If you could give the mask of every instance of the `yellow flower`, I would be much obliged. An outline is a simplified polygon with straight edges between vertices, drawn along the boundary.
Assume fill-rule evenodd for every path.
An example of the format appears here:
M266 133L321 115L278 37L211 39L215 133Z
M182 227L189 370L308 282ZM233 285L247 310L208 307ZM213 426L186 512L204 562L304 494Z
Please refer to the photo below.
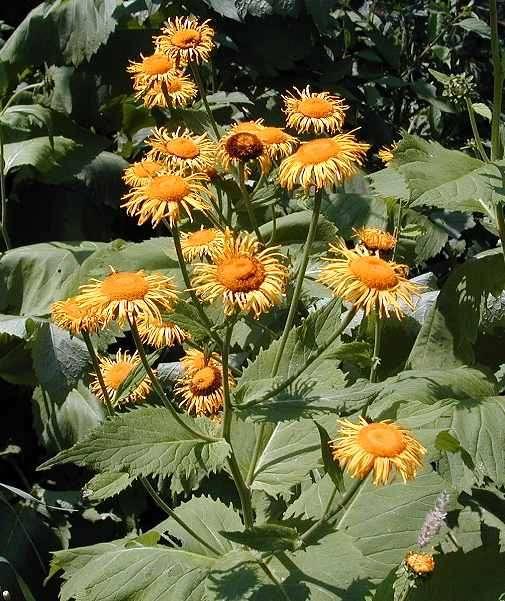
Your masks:
M259 137L259 132L247 129L241 124L236 124L219 140L217 157L219 162L225 170L229 171L232 166L237 166L240 162L245 163L252 160L260 159L260 163L264 152L264 146Z
M126 352L118 351L114 358L104 357L100 358L100 368L108 395L111 401L114 405L120 404L114 401L115 394L122 384L134 369L140 365L141 361L136 352L132 357ZM147 374L136 387L124 398L120 402L121 404L134 403L140 403L147 397L151 390L151 383ZM93 378L90 387L93 393L103 402L105 401L102 389L96 373Z
M388 262L359 248L352 250L347 249L341 240L335 245L330 245L330 251L340 256L336 258L324 258L328 263L321 269L318 280L329 287L335 295L354 304L358 310L362 309L366 315L375 310L382 316L389 316L390 310L400 319L403 313L401 306L401 302L413 308L413 296L419 296L424 287L407 280L408 267L394 262Z
M333 133L342 127L345 116L345 112L349 107L345 105L343 100L336 96L332 96L329 92L311 93L308 85L304 90L301 91L294 87L296 94L289 93L283 97L285 104L284 111L287 117L287 126L296 129L298 133L310 132L319 133Z
M387 252L392 250L395 248L397 241L396 237L390 233L377 228L372 228L362 227L364 228L354 229L355 235L366 249L370 251L380 251Z
M296 152L282 161L279 171L279 184L290 191L298 185L307 190L312 186L319 188L333 186L340 183L356 174L370 145L357 142L352 133L343 133L330 138L315 139L301 144Z
M197 88L193 81L186 75L179 73L169 75L166 82L155 82L148 90L139 90L135 96L137 100L143 99L144 104L148 109L156 106L164 108L166 107L183 108L193 101L197 94Z
M134 163L124 170L123 180L128 186L135 187L143 185L150 181L149 180L165 168L162 163L147 159L140 160L142 161Z
M210 192L204 185L208 180L204 173L185 175L163 171L151 179L145 184L135 188L123 198L127 201L121 206L126 208L128 215L138 216L138 222L140 226L149 219L154 227L164 219L168 219L170 226L179 221L182 207L192 222L191 208L204 212L208 211L212 205L212 197Z
M220 230L213 228L203 228L203 225L201 229L190 233L181 232L181 244L183 256L186 262L191 262L197 258L201 260L205 258L211 258L215 254L223 251L225 239L225 235Z
M356 424L344 419L338 421L341 427L339 437L330 443L334 460L347 470L353 478L363 479L373 470L374 474L373 481L374 485L383 485L388 484L394 469L402 476L404 482L415 478L417 471L421 467L426 450L412 435L409 431L388 420L374 423L368 423L360 416L360 423Z
M189 333L162 315L162 319L147 319L141 315L138 320L138 328L140 336L143 342L157 349L161 349L179 344L181 344L190 337Z
M196 263L194 269L192 283L197 294L204 302L211 302L218 297L222 298L225 315L229 315L238 310L253 314L256 319L273 306L281 303L284 295L284 291L288 277L288 270L279 259L285 258L277 251L278 247L260 250L260 245L255 236L249 233L241 233L234 239L228 237L222 250L214 254L212 264Z
M105 323L102 317L91 312L83 307L79 296L77 296L54 302L51 306L51 317L53 322L59 327L69 331L71 334L76 335L84 332L93 333L101 329Z
M221 363L215 354L209 357L198 351L193 351L190 357L184 358L181 363L185 371L175 386L175 393L181 397L180 406L185 408L188 413L211 416L220 411L223 406L224 393L223 388L223 372ZM228 377L230 387L235 386L235 380L229 372Z
M141 62L130 61L130 65L127 67L127 71L132 74L133 86L134 90L143 95L149 92L154 87L163 83L168 84L171 76L176 75L176 67L174 59L160 52L156 52L146 57L141 54Z
M90 283L81 287L80 295L82 306L90 312L97 315L106 322L116 320L121 324L127 323L127 317L134 317L141 315L148 319L161 319L161 310L171 310L177 299L176 290L173 283L173 279L159 273L147 274L142 270L137 272L112 272L102 280L92 279Z
M158 161L163 161L167 166L169 170L189 172L203 172L214 167L216 159L216 146L206 133L199 135L195 135L188 129L179 128L170 134L166 127L154 128L153 134L146 142L153 148L148 154L149 158Z
M214 47L214 39L215 31L208 25L209 19L199 24L198 20L192 17L176 17L168 20L166 25L162 30L162 35L155 38L155 43L158 49L182 64L192 61L199 63L207 61Z
M417 576L424 576L433 572L435 568L435 561L433 555L428 553L409 551L406 556L404 562L408 570Z
M382 162L387 166L394 158L394 153L397 149L397 145L393 144L392 146L388 147L384 146L378 151L377 155Z

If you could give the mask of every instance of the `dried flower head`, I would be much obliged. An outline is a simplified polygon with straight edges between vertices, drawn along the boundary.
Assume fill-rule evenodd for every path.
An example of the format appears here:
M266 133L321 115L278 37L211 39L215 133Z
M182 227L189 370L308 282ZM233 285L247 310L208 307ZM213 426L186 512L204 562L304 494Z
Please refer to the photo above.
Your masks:
M422 461L426 450L413 436L408 430L387 420L370 424L361 417L358 424L343 419L338 421L341 427L338 438L330 443L334 460L347 469L352 477L361 479L365 477L373 470L374 476L373 481L374 485L384 485L388 483L394 470L400 474L404 481L414 479L418 470L422 465Z
M432 554L419 552L409 551L404 559L404 563L409 572L410 572L416 576L425 576L433 572L435 568L435 561Z
M359 239L360 243L368 250L373 252L377 251L388 252L395 248L397 241L396 237L392 234L381 229L368 227L362 227L364 228L354 229L355 236Z

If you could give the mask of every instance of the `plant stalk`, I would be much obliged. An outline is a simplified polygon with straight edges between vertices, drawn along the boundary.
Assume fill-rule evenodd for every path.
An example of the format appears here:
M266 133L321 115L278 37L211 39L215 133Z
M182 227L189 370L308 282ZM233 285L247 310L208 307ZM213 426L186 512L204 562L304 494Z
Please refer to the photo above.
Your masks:
M114 409L109 395L104 381L102 372L101 372L99 360L91 340L89 333L85 331L82 332L82 337L85 343L92 362L93 367L99 383L104 399L104 403L107 415L111 418L114 414Z
M250 223L259 241L263 243L263 239L257 223L253 208L251 202L250 197L245 181L245 166L243 161L240 161L238 166L239 180L239 185L243 201L246 207L248 214Z
M494 84L493 89L493 100L491 130L491 161L502 159L502 149L500 137L500 127L502 104L503 88L504 76L500 52L500 46L498 34L498 25L497 0L490 0L490 16L491 38L491 48L493 71Z
M133 338L140 357L141 361L155 391L165 407L169 410L172 416L179 426L185 430L194 437L210 442L214 442L218 439L209 436L193 428L183 421L167 397L158 379L154 373L149 363L138 329L135 317L128 315L128 320Z
M211 110L207 98L206 93L203 82L200 72L199 67L194 61L190 62L190 67L198 89L212 128L218 141L220 139L220 135L218 127Z
M475 143L482 160L485 162L489 161L487 154L482 142L477 125L475 117L475 113L471 101L468 96L465 99L468 114L470 122Z
M374 330L374 348L370 373L369 380L371 383L375 383L377 380L377 369L380 364L380 355L382 335L382 329L383 323L378 311L376 311L374 317L375 317Z

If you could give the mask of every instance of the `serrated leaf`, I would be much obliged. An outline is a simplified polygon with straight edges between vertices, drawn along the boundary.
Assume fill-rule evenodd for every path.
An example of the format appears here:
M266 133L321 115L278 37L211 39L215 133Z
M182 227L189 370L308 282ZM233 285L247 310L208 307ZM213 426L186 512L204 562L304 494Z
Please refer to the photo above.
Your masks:
M224 439L219 439L214 442L205 441L192 435L174 420L170 411L161 407L148 407L134 410L127 414L113 418L92 431L86 438L67 450L63 451L43 464L39 469L45 469L61 463L74 463L101 471L121 471L129 474L131 478L153 474L164 476L176 475L184 477L188 477L200 470L209 473L221 468L229 452L229 447ZM181 415L181 419L195 426L195 420ZM203 420L199 425L204 426Z
M245 530L235 531L222 531L221 535L227 539L238 544L263 552L273 552L285 550L289 550L293 551L297 548L298 542L298 534L296 529L279 524L271 523L265 523Z
M184 522L189 525L194 532L215 550L215 554L209 553L209 549L184 529L172 518L168 518L153 528L161 534L167 532L182 542L182 548L186 551L206 556L213 557L217 554L224 555L236 547L221 532L231 530L242 529L243 525L239 515L234 509L217 500L204 496L194 497L187 502L182 504L175 509L176 515Z
M106 472L95 475L85 486L83 492L84 497L93 501L101 501L117 495L128 487L132 482L132 480L127 473L121 472Z
M456 22L456 25L468 31L473 32L483 38L488 39L491 37L491 29L488 23L477 17L473 16L468 18L463 19Z

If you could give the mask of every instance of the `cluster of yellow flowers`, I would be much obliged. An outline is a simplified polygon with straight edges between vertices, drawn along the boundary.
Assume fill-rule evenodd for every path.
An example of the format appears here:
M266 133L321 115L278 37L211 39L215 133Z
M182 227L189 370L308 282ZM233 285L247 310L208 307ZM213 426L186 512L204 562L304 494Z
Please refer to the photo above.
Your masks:
M172 132L164 127L155 128L147 141L149 149L145 156L125 170L124 180L131 189L125 197L123 207L142 224L149 221L154 226L164 222L176 235L183 211L191 221L195 210L211 217L217 204L209 185L219 172L250 174L255 167L265 177L278 166L278 183L289 191L298 187L306 191L334 187L357 173L370 146L357 140L353 132L342 132L347 107L342 99L327 92L314 93L307 87L283 96L286 127L294 129L298 136L315 135L313 139L301 141L281 128L267 125L261 120L236 123L217 140L181 127ZM206 303L221 298L226 316L244 312L256 318L282 302L289 277L286 259L275 246L266 246L252 233L235 231L217 219L214 226L182 233L180 251L185 262L193 263L190 292ZM158 349L189 341L189 334L169 319L178 298L172 279L162 274L114 271L102 280L93 280L80 288L78 296L54 303L52 313L53 322L75 335L95 333L112 321L137 328L142 342ZM402 305L411 305L420 288L407 279L407 267L386 259L398 242L393 235L370 227L355 231L360 243L351 251L339 240L329 248L336 257L326 257L318 279L337 295L368 314L375 311L379 317L402 314ZM202 91L198 65L207 60L213 48L214 32L207 21L201 23L190 17L170 19L160 36L154 37L154 53L129 66L136 95L148 107L185 107ZM394 467L406 480L414 477L426 450L405 430L388 422L354 424L343 420L340 438L332 443L333 456L355 477L363 477L373 469L375 484L387 484ZM181 362L183 374L174 387L182 408L195 415L217 415L223 406L223 367L218 355L191 348ZM91 387L100 399L114 394L139 362L141 357L120 351L113 360L104 356L100 361L103 383L96 373ZM147 375L124 401L139 402L146 398L153 385ZM230 372L227 380L232 387L235 382ZM195 81L185 72L189 66Z

